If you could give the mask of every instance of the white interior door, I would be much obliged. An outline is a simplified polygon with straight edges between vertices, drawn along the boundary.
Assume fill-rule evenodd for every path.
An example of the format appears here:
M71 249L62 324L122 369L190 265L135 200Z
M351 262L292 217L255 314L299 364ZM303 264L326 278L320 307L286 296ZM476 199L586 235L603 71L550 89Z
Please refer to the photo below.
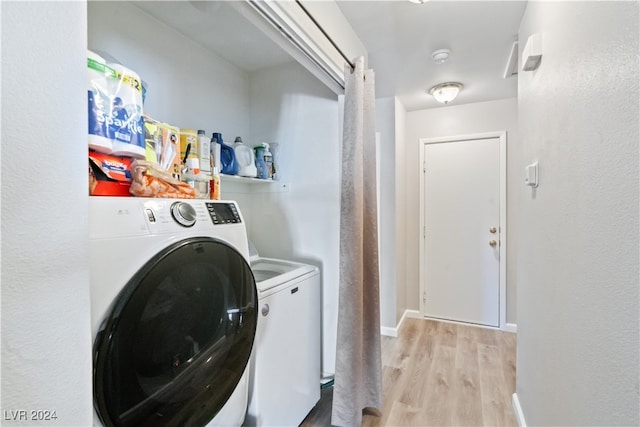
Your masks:
M500 138L484 138L478 139L424 144L423 200L424 232L423 308L426 316L499 327L500 308Z

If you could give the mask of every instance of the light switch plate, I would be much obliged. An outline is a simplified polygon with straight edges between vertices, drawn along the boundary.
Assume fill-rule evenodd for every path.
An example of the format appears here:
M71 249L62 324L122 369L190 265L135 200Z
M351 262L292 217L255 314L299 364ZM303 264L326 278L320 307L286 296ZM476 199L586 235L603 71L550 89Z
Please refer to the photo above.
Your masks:
M538 162L535 162L525 167L525 185L533 187L538 187Z

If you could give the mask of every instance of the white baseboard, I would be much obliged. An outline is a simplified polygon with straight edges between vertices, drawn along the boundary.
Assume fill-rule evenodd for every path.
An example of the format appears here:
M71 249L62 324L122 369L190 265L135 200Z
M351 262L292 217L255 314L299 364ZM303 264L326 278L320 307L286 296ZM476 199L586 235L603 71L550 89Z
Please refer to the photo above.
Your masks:
M409 317L410 318L423 318L418 310L405 310L400 320L395 328L389 327L381 326L381 335L385 336L396 337L398 336L398 332L401 327L403 323L405 318Z
M409 309L405 310L398 324L396 329L399 331L401 327L406 318L423 318L419 311L415 310L407 310Z
M397 337L398 335L398 330L397 326L396 328L381 326L381 335L386 336L393 337Z
M402 317L401 322L406 317L411 318L415 318L422 319L425 317L417 310L408 310L408 309L404 311L403 318Z
M508 332L517 333L517 324L513 323L506 323L502 329L503 331Z
M516 418L519 426L522 427L526 427L526 423L522 409L518 398L517 393L513 393L512 398L512 403L515 415Z
M398 324L395 328L389 327L381 327L381 334L387 336L397 337L398 331L404 322L405 318L411 318L424 319L425 317L417 310L411 310L407 309L404 312ZM506 332L517 333L517 323L505 323L503 327L499 329ZM449 321L445 319L433 319L439 321L453 323L465 323L463 322L453 321ZM472 323L468 325L475 326ZM483 327L485 326L480 325L476 325L478 326Z

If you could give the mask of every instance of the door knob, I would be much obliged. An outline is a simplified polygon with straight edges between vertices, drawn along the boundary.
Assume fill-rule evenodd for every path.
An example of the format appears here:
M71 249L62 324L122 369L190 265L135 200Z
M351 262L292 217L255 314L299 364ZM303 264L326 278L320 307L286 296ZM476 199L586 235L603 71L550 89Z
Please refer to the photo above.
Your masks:
M497 241L496 240L493 240L489 241L489 244L491 247L495 247L497 245Z
M489 231L491 232L489 233L495 233L497 232L497 228L495 227L490 227Z

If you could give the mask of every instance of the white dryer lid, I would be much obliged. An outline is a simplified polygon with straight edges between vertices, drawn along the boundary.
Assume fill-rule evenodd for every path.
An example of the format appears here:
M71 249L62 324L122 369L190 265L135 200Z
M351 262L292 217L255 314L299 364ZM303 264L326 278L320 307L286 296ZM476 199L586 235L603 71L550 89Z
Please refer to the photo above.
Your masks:
M248 241L249 257L249 261L252 262L257 261L259 258L259 254L254 244L249 240Z

